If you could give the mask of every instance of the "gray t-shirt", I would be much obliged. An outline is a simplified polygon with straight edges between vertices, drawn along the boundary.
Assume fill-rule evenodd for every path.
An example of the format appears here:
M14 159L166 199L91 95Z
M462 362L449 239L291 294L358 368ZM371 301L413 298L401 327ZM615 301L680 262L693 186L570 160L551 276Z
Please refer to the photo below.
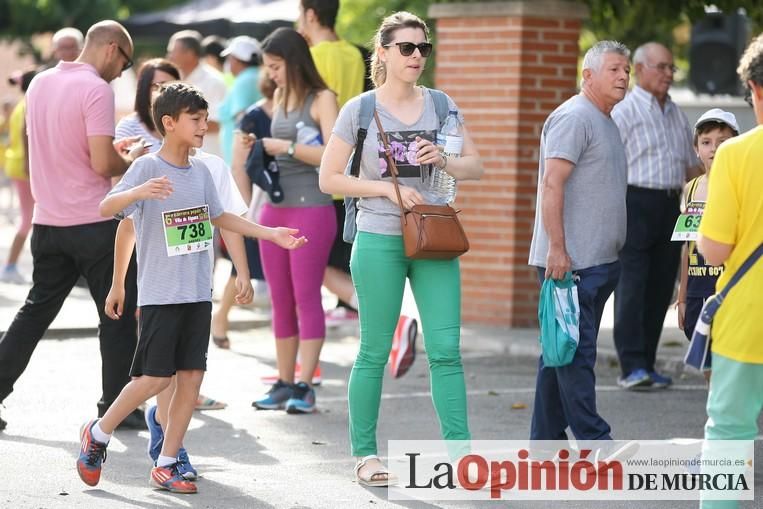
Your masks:
M432 97L427 90L422 115L412 124L408 125L393 117L377 100L376 107L382 124L387 135L400 176L399 181L400 185L414 188L420 191L426 191L426 186L422 179L421 167L416 162L416 136L429 140L434 142L436 132L439 128L439 122ZM398 205L385 197L370 197L358 199L357 227L359 231L390 235L401 235L400 212ZM372 117L363 148L360 171L360 179L392 181L384 155L384 148L375 122ZM359 121L360 95L345 103L334 126L333 133L347 143L355 147ZM449 110L459 111L454 102L448 96ZM459 118L463 123L463 117L459 112Z
M280 173L280 184L283 190L284 200L278 203L270 202L272 207L309 207L325 205L330 205L333 201L331 196L320 191L316 167L307 164L291 156L284 154L275 157ZM290 111L286 116L280 106L274 108L271 126L272 137L276 138L297 141L297 124L302 121L306 126L320 131L320 126L316 124L310 115L310 110L315 98L315 93L310 93L300 108Z
M616 261L626 238L626 210L627 164L624 149L618 129L611 117L604 114L583 95L579 94L569 99L552 112L544 124L540 146L538 185L534 230L530 250L529 265L541 267L546 267L549 242L542 219L541 200L542 181L544 176L546 159L557 158L572 162L575 166L565 185L563 218L566 248L571 259L573 271Z
M224 213L210 172L199 158L190 158L190 166L185 168L173 166L155 154L147 154L137 159L109 195L134 188L153 178L167 176L172 183L173 193L164 200L144 200L133 203L117 215L118 220L132 215L136 231L138 274L138 306L174 304L211 301L212 293L211 273L212 269L211 256L204 250L169 257L162 212L208 206L209 219L215 219ZM196 235L201 227L197 225L193 232L189 231L189 238Z

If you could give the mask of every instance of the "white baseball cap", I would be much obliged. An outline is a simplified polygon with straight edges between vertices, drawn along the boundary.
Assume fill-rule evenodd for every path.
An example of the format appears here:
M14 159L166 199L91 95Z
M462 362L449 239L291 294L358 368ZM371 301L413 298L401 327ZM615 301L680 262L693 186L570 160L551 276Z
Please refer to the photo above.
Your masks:
M254 55L258 55L261 54L261 46L257 40L248 36L238 36L230 41L226 49L221 52L221 56L225 57L230 55L244 62L250 62Z
M705 112L696 122L694 126L695 132L702 125L708 122L718 122L726 125L729 127L738 135L740 131L735 115L732 113L718 108L714 108Z

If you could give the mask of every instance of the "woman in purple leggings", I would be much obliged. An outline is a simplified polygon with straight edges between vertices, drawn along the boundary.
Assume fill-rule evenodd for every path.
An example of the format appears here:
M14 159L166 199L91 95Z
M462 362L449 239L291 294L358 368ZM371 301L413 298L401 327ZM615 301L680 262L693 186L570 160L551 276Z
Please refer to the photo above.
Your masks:
M259 409L286 409L288 413L309 413L315 409L315 393L311 385L311 376L317 366L325 334L325 321L321 298L321 285L337 226L331 195L320 192L317 171L324 149L324 140L328 139L337 116L336 95L329 90L317 71L304 38L292 29L279 28L262 43L264 67L277 86L271 129L272 138L262 138L265 151L276 158L284 197L279 203L269 203L264 206L260 218L261 224L287 226L298 229L310 242L302 250L288 251L266 242L260 244L262 263L272 300L272 320L275 338L279 378L266 395L252 404ZM295 366L298 351L301 363L301 377L295 384Z

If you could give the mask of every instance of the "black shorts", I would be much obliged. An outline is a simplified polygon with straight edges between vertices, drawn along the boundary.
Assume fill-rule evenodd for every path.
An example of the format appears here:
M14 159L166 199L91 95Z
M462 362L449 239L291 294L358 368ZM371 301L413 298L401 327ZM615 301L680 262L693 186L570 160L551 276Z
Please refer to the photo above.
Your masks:
M691 340L692 335L699 317L702 308L704 304L705 299L700 297L687 297L686 302L686 306L684 320L684 332L688 340Z
M350 261L352 245L343 241L343 232L345 217L345 209L343 200L334 200L334 204L337 222L337 233L329 255L328 266L336 268L341 270L348 274L350 273Z
M193 303L142 306L140 310L139 329L139 339L129 376L139 376L146 375L160 377L168 377L173 375L179 370L206 370L206 361L209 342L212 302L197 302Z

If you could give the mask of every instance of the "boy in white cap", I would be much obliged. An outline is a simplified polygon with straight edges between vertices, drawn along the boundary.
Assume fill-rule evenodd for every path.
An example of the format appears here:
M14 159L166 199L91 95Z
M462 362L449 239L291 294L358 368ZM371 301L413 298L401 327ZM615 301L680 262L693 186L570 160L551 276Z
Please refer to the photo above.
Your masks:
M704 113L696 122L694 128L694 146L706 172L687 183L684 192L684 211L691 209L701 214L707 197L708 179L714 157L717 149L724 141L739 134L739 127L734 114L717 108L713 108ZM680 283L677 303L679 328L683 329L687 339L691 339L696 323L705 300L715 293L715 287L718 276L723 272L723 266L713 266L707 263L697 249L696 241L691 240L684 246L681 261Z

